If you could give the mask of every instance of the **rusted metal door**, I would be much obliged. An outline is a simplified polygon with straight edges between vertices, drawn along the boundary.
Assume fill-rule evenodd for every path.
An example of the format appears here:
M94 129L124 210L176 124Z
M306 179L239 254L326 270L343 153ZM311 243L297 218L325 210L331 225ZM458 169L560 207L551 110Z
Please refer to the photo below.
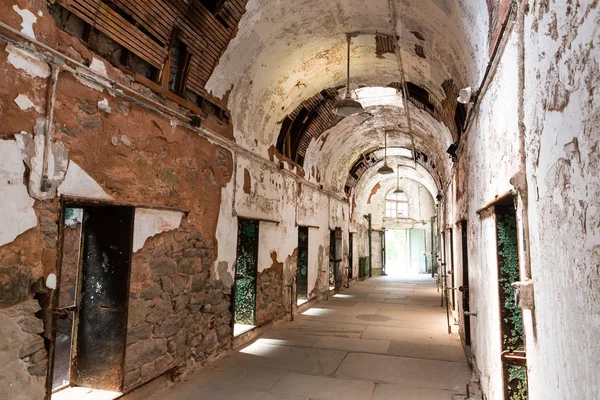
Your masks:
M71 385L107 390L120 391L122 387L126 340L127 312L132 244L134 211L134 207L110 206L84 206L82 233L82 263L77 293L76 332L71 372Z
M382 274L386 276L386 240L385 231L381 231L381 245L382 265Z
M451 287L449 288L451 296L452 309L456 311L456 297L454 288L456 287L455 272L454 267L455 263L454 258L454 248L453 233L453 229L449 227L448 231L449 235L448 243L449 253L449 261L446 262L450 265L450 269L446 271L450 275L451 281Z
M340 228L336 228L334 236L335 237L334 250L334 254L335 284L335 288L339 290L342 286L343 280L343 273L342 269L343 261L343 252L342 235L342 231Z
M335 269L335 230L330 230L330 241L329 264L329 286L330 290L335 288L335 282L336 278Z

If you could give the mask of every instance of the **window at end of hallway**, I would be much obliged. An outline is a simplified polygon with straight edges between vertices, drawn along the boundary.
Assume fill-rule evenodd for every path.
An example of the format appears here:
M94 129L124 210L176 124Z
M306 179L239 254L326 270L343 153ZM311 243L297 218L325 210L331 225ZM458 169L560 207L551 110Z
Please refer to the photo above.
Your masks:
M408 218L408 197L404 192L400 192L394 193L394 189L387 194L386 199L386 211L385 216L391 218Z

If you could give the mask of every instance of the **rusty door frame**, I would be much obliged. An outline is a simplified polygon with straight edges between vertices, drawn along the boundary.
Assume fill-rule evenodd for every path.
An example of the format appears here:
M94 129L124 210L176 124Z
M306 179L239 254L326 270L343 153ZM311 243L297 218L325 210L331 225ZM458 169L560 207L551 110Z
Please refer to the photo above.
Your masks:
M62 269L65 221L65 212L66 208L104 207L110 206L115 207L129 207L133 209L130 234L133 241L136 205L117 202L68 196L61 196L59 203L58 243L57 248L56 281L56 288L51 292L49 316L48 343L48 365L46 375L46 388L45 399L50 400L53 393L52 387L53 383L55 353L56 327L56 318L54 314L58 307ZM82 231L80 239L80 247L77 276L76 295L76 304L74 312L72 331L71 353L69 371L69 385L55 391L54 393L69 387L72 382L72 377L74 360L76 356L76 347L78 316L78 310L80 299L80 286L81 274L83 263L83 258L81 253L83 241L83 220L82 222ZM129 297L127 295L125 309L125 320L128 320L129 302ZM128 292L130 287L131 267L131 262L130 260L129 271L127 275L127 284ZM125 324L124 329L123 341L126 349L127 339L127 324ZM123 372L125 368L126 351L123 357L122 362ZM133 248L131 245L129 257L131 261L133 257ZM121 380L121 391L123 387L124 374Z

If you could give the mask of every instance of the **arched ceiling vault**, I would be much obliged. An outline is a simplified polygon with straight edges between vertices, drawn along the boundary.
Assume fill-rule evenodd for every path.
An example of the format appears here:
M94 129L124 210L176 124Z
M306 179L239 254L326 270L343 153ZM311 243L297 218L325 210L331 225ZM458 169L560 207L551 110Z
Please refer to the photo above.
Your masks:
M433 161L436 168L428 170L418 164L416 170L402 168L402 173L413 174L435 197L439 183L448 177L451 165L445 151L455 139L451 122L456 104L456 90L476 80L482 63L473 61L475 52L486 49L487 9L463 0L374 0L367 3L357 0L249 0L236 37L232 40L205 88L217 97L228 96L236 141L247 148L267 157L276 145L283 121L304 101L327 89L344 86L346 71L346 32L362 32L352 40L351 61L351 88L366 87L386 87L402 80L396 55L376 40L375 32L398 37L407 81L426 90L438 113L427 112L411 104L412 136L408 129L405 113L405 104L370 104L366 113L345 118L310 141L304 159L304 168L308 178L319 182L329 189L343 193L349 171L360 156L383 147L383 130L391 130L388 143L391 148L415 149ZM362 185L369 186L377 177L373 166L360 179ZM396 24L392 17L391 8L396 8Z

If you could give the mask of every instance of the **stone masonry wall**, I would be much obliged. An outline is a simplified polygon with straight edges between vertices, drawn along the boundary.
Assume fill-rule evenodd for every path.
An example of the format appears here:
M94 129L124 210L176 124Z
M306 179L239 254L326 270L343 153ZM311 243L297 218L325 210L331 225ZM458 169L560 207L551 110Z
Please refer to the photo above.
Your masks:
M232 336L230 307L231 297L230 288L211 277L211 268L214 255L214 245L212 240L186 227L176 231L163 234L150 239L146 244L143 253L134 255L129 307L125 376L126 390L149 380L173 368L200 364L230 349Z
M256 318L255 324L260 325L278 319L285 313L284 296L283 263L278 263L274 260L274 265L270 268L258 273L257 280Z

